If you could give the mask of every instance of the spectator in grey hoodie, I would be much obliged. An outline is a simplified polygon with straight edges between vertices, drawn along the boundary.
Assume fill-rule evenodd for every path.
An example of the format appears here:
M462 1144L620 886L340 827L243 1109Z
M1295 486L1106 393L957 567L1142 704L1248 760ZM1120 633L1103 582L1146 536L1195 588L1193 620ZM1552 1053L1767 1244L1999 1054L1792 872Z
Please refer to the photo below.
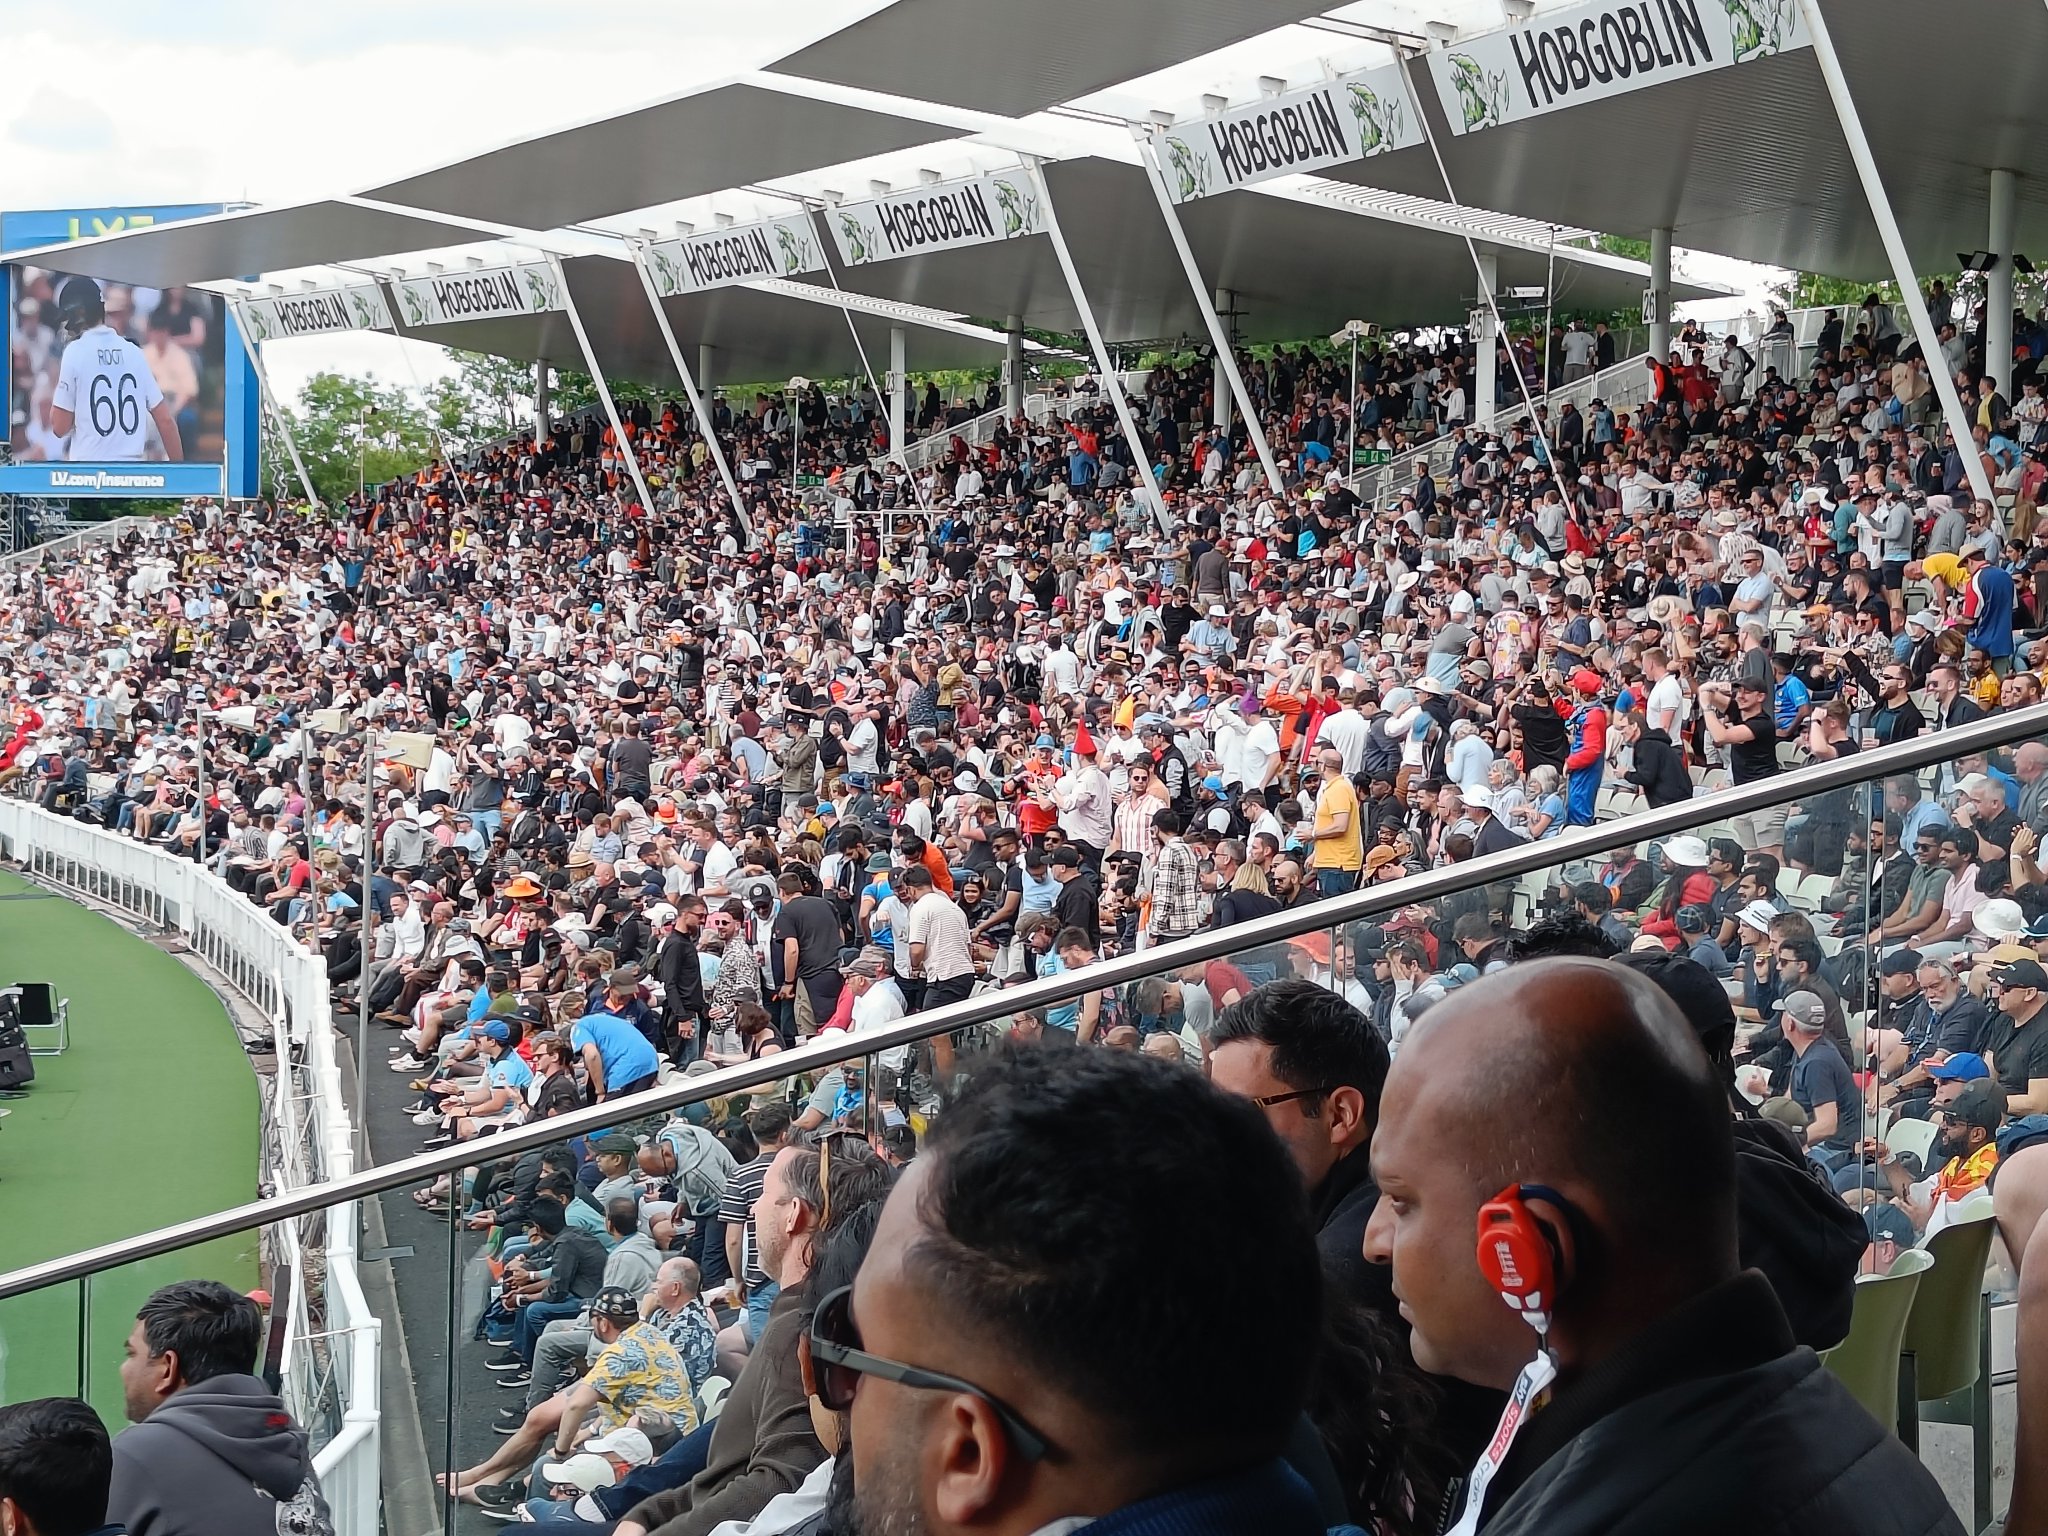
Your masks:
M263 1321L257 1303L214 1280L180 1282L157 1290L144 1304L126 1344L120 1372L130 1426L114 1442L109 1517L135 1536L272 1536L279 1531L332 1533L331 1517L314 1474L307 1440L276 1395L252 1373L257 1361Z

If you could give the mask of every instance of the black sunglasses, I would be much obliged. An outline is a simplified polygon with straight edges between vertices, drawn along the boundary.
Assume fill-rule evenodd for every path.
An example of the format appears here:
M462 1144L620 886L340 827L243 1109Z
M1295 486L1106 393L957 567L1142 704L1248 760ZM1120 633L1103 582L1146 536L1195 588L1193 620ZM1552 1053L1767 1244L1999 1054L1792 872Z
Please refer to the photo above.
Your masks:
M851 1315L851 1285L822 1297L813 1316L809 1338L817 1395L828 1411L843 1412L850 1410L860 1375L873 1375L913 1389L964 1393L986 1402L1002 1423L1018 1454L1029 1462L1045 1458L1050 1444L1011 1409L985 1390L961 1379L872 1355L859 1348L859 1335Z

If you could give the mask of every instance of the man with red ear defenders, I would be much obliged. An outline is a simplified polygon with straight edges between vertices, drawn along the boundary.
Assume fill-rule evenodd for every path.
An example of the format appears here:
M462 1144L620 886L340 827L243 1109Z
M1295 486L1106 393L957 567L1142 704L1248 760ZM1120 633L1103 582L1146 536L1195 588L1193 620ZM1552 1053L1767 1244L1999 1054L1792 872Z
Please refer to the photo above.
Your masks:
M1961 1532L1935 1480L1796 1342L1767 1280L1737 1263L1734 1144L1724 1091L1692 1031L1656 984L1618 964L1563 958L1517 966L1456 991L1418 1023L1392 1065L1372 1146L1373 1172L1383 1194L1365 1234L1366 1257L1389 1264L1418 1365L1511 1394L1497 1430L1448 1509L1457 1536L1569 1536L1598 1532L1666 1536L1780 1529L1795 1509L1801 1531Z

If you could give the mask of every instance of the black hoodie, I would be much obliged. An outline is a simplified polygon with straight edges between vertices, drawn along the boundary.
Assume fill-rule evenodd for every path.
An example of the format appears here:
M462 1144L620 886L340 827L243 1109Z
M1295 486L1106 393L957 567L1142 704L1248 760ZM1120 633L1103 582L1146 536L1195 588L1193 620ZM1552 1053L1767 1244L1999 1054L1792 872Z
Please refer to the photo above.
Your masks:
M131 1426L115 1439L109 1517L135 1536L275 1536L279 1532L331 1534L331 1518L315 1478L306 1437L293 1423L281 1400L254 1376L236 1374L217 1377L174 1393L141 1423Z

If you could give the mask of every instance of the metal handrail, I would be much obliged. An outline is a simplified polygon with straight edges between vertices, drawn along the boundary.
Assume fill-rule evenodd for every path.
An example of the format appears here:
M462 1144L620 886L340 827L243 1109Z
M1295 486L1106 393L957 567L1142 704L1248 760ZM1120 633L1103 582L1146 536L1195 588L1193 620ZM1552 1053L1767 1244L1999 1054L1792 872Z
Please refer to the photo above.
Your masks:
M1483 884L1496 883L1702 824L1948 761L1962 755L2048 735L2048 703L1809 766L1537 842L1098 962L1091 966L927 1010L859 1036L811 1044L500 1133L490 1139L490 1158L500 1161L577 1136L916 1042L1171 970L1356 922ZM473 1143L429 1152L0 1275L0 1300L435 1177L478 1161L479 1148Z

